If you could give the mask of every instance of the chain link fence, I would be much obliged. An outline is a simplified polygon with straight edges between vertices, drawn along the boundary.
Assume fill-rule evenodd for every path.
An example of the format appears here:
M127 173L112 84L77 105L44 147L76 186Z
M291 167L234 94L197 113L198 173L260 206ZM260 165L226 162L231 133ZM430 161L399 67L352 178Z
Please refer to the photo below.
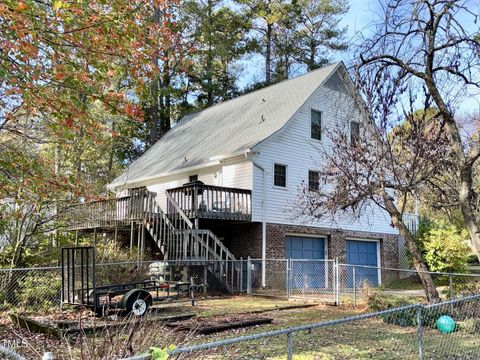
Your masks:
M295 359L399 359L480 359L480 347L478 347L478 336L480 332L480 294L426 306L419 304L410 305L328 321L285 328L201 344L188 344L168 351L169 358L176 359ZM140 355L127 360L136 360L151 359L150 355Z
M95 264L95 286L102 286L139 282L150 280L175 282L184 281L191 281L196 294L208 296L235 294L247 291L247 261L239 260L231 261L186 261L139 261ZM46 267L42 268L28 268L0 269L0 311L12 308L28 309L34 311L57 307L61 306L61 294L62 274L61 267Z
M43 310L51 307L60 305L61 295L61 267L45 267L43 268L0 269L0 309L5 310L13 307L18 308L28 308L32 310Z
M338 264L338 291L337 298L338 302L351 303L356 304L367 301L374 295L407 300L409 299L413 302L425 302L427 301L420 277L418 272L413 270L386 268L367 266L342 264ZM464 274L433 272L423 272L430 275L440 297L445 300L480 293L480 274Z
M279 259L241 259L228 261L202 261L198 260L172 261L139 261L96 264L95 271L96 286L101 286L137 282L148 280L167 281L192 281L197 294L211 296L245 293L253 295L286 298L312 299L322 302L357 305L368 301L374 294L400 298L407 298L414 302L426 302L422 284L417 272L412 270L341 264L334 260ZM7 309L11 307L27 308L35 310L59 306L61 299L61 267L49 267L45 268L0 269L0 309ZM431 273L430 274L442 299L450 299L480 292L480 274Z

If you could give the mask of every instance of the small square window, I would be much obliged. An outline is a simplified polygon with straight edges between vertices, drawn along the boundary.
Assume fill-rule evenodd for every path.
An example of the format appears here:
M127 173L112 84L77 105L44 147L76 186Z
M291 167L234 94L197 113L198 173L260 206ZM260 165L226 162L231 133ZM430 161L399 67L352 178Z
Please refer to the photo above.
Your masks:
M320 185L319 180L319 173L320 172L316 171L309 170L308 176L309 174L308 182L308 186L310 191L318 191L320 187L318 186Z
M190 175L189 178L189 182L194 182L198 180L198 174L194 174L196 175Z
M278 164L274 164L274 185L280 187L286 187L287 169L285 165Z
M351 143L354 143L360 139L360 124L357 122L351 122L350 126L351 134Z
M321 140L321 130L322 132L321 125L322 122L321 117L322 113L319 111L311 109L311 137L312 139Z

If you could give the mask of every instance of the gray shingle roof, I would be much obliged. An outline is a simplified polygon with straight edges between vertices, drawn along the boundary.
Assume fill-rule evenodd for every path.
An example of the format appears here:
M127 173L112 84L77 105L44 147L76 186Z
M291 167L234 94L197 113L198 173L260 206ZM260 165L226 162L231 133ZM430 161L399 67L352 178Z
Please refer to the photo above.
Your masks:
M212 157L236 153L242 150L247 150L269 137L283 127L317 88L338 68L339 64L333 64L308 73L264 88L186 116L139 158L128 167L126 171L109 184L109 188L125 186L133 182L204 163L211 161Z

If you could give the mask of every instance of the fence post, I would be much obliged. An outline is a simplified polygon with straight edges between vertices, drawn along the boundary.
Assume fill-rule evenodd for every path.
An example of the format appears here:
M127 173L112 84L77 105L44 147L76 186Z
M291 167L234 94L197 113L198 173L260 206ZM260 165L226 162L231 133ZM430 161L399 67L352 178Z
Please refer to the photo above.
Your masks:
M416 316L417 322L418 342L418 350L419 360L423 360L423 335L422 316L422 306L417 307Z
M287 360L292 360L293 356L292 344L292 340L293 332L292 334L291 332L287 334Z
M352 276L353 286L353 302L355 308L356 306L356 269L354 265L353 270Z
M203 289L204 295L206 295L208 290L207 288L208 284L208 260L205 264L204 269L204 284Z
M339 269L338 258L337 256L334 260L334 278L335 298L335 305L338 306L340 305L340 288L339 273Z
M239 289L240 293L243 293L243 257L240 257L240 264L239 281Z
M290 291L291 283L290 285L291 269L291 259L289 258L285 261L287 261L286 266L286 285L287 301L290 297Z
M250 256L248 256L247 261L247 294L250 294L251 292L251 270L252 272L251 264L251 260Z
M449 274L449 283L450 299L452 300L454 299L454 295L453 284L452 276L453 275Z

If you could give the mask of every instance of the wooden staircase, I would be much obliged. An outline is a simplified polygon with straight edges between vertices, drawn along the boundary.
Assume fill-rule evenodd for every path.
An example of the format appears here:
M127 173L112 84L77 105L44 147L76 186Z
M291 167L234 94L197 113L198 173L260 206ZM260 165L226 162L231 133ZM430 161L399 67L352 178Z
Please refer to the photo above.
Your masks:
M232 284L229 280L235 277L240 270L235 257L223 243L211 230L195 228L193 223L173 199L167 191L166 193L168 204L175 209L174 213L168 216L155 201L155 194L149 193L145 198L145 226L156 243L164 255L166 260L175 261L188 261L190 265L201 264L208 263L208 269L224 286L229 292L233 291Z

